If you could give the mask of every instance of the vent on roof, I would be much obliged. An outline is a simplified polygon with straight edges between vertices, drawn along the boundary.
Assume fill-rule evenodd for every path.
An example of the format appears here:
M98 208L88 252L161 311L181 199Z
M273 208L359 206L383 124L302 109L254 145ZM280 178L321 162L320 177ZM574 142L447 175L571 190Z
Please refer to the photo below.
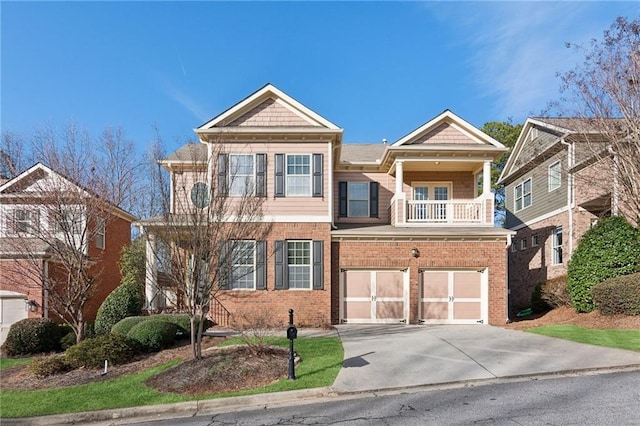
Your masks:
M384 138L383 137L382 142L385 146L387 144L387 140L388 139Z

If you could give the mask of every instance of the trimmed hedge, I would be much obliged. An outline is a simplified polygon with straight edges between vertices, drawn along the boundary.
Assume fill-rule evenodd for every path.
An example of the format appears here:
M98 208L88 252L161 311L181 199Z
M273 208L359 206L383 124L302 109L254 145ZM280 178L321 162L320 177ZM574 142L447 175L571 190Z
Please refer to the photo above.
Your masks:
M133 317L128 317L121 320L114 325L111 330L111 333L116 334L123 336L126 336L133 327L141 322L145 321L150 317L142 316L131 316Z
M68 361L65 355L55 355L34 360L27 368L31 373L37 377L42 378L71 371L73 368Z
M144 297L139 284L130 278L125 277L122 284L112 291L105 299L98 310L95 323L95 330L96 334L105 334L110 332L113 326L121 320L127 317L141 315L144 302Z
M163 321L168 322L175 324L178 328L178 333L185 336L189 337L191 333L191 326L190 319L188 314L159 314L148 317L154 319L159 319ZM214 324L209 320L205 318L205 323L202 330L206 330ZM199 324L199 322L196 322L196 331Z
M140 346L141 350L148 352L156 352L170 346L174 343L178 328L175 324L157 319L150 318L150 319L140 322L131 328L127 335L128 338L136 342Z
M577 312L589 312L595 309L591 293L593 286L608 279L623 275L631 274L640 271L640 232L634 228L622 217L615 216L602 219L584 234L568 265L568 289L573 305Z
M82 367L91 368L100 368L104 366L104 361L108 360L109 364L114 365L124 364L130 361L137 355L138 351L136 344L126 337L116 334L106 334L85 340L71 347L66 351L65 356L66 360L73 369Z
M3 349L8 356L28 355L58 351L60 347L61 334L64 329L51 320L44 318L27 318L12 324L8 333Z
M606 315L620 314L629 315L640 315L640 273L613 278L598 284L592 288L592 294L595 305L600 312Z

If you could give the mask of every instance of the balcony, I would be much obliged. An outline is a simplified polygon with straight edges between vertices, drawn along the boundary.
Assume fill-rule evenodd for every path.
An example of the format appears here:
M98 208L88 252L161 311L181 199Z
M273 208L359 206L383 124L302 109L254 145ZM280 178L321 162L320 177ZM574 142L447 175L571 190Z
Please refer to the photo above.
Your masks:
M459 225L470 226L493 226L493 193L491 196L471 199L437 200L420 201L416 200L407 200L400 197L393 197L391 204L391 221L394 226L402 226L446 225L451 226Z

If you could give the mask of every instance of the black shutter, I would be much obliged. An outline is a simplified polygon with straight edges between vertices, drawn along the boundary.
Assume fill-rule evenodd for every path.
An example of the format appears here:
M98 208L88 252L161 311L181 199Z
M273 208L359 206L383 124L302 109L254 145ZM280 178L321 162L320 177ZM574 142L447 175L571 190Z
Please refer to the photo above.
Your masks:
M370 210L369 208L370 213L370 217L374 218L378 218L378 198L379 186L378 182L370 182L369 186L370 196Z
M284 180L284 170L285 164L284 166L285 154L275 154L275 188L274 197L285 197Z
M339 217L347 217L347 182L341 182L343 181L339 182Z
M226 241L219 242L218 257L218 285L221 290L229 290L231 281L229 263L230 251L232 248L230 242Z
M228 154L218 154L218 159L217 163L218 171L218 195L228 195Z
M324 289L323 270L323 241L313 241L313 290L320 290Z
M256 154L256 185L255 192L256 196L261 197L266 197L267 193L266 165L267 154Z
M312 197L323 197L323 154L321 153L319 154L313 154L313 169L312 192Z
M267 280L266 271L266 241L256 241L256 290L266 290L266 284Z
M275 261L275 289L288 289L287 267L286 260L286 240L278 240L274 242L275 246L275 251L274 255Z

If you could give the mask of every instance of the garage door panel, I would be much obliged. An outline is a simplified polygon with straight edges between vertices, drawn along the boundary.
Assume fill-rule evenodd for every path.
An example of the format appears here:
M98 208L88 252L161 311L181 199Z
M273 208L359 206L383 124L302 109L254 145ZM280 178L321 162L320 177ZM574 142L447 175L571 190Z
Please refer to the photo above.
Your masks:
M369 298L371 295L371 274L367 271L346 271L346 280L348 284L345 286L344 293L344 297L364 297Z
M381 298L403 298L404 294L403 280L404 276L402 271L392 271L388 272L376 272L376 297Z
M371 319L371 302L367 301L363 302L354 301L344 302L344 314L346 318L357 319Z
M422 275L428 275L428 279L426 276L422 281L422 290L423 297L434 298L447 298L449 294L448 283L448 275L446 272L440 273L429 272Z
M481 302L455 302L453 307L454 319L459 320L477 320L481 318Z
M428 320L444 320L448 319L449 311L448 302L423 302L422 305L423 319Z
M454 272L453 277L454 282L453 295L456 298L481 298L481 274L477 272Z
M392 319L403 318L404 314L404 302L400 301L393 302L376 302L376 317L380 319Z

